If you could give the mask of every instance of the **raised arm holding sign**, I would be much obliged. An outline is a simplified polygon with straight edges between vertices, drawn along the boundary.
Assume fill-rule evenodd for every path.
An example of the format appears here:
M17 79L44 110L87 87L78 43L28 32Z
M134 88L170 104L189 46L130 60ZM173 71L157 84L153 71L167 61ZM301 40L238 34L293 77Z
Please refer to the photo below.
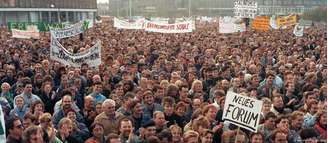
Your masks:
M245 96L243 96L233 92L228 92L227 95L225 102L223 114L223 120L224 120L237 126L242 127L249 130L253 132L256 132L259 124L261 111L262 106L263 102L259 100Z

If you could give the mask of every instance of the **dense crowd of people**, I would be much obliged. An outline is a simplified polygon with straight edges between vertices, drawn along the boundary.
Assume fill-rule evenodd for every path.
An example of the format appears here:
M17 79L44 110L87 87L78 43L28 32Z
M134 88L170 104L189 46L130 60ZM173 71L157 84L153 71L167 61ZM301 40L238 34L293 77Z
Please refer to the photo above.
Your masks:
M92 47L97 39L102 40L102 64L96 68L92 65L82 64L80 68L65 66L49 58L49 49L50 37L49 32L43 33L40 39L13 39L10 32L5 27L1 27L0 44L0 75L1 87L0 102L5 118L5 129L0 128L0 134L6 132L7 143L83 143L228 143L232 142L245 143L299 143L303 141L316 142L326 142L327 136L327 45L326 26L316 24L305 30L303 37L295 37L292 33L292 29L278 30L273 30L265 32L253 30L249 28L244 33L222 34L217 31L217 23L197 24L196 30L190 33L174 34L151 33L140 30L118 30L112 27L112 21L104 19L102 23L96 24L82 35L64 39L60 41L69 51L76 53ZM241 95L258 99L263 101L260 125L257 132L251 132L243 128L238 129L236 125L225 123L222 119L225 100L228 91L232 91Z

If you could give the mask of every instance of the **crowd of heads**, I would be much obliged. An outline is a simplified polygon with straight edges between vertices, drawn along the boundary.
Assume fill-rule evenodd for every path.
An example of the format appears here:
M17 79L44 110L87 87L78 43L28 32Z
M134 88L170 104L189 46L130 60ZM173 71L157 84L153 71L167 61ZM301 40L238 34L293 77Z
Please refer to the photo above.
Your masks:
M260 31L255 31L249 28L243 33L222 34L217 31L217 23L196 24L196 30L190 33L172 34L153 33L140 30L130 30L114 29L112 20L104 19L101 23L97 23L82 35L60 40L63 46L69 51L75 53L81 52L93 46L98 38L102 43L102 64L98 66L83 64L78 68L71 67L52 60L49 56L50 36L49 32L43 32L40 39L14 39L5 27L0 28L0 81L1 86L0 103L5 117L7 143L15 141L30 143L52 142L123 143L227 143L233 142L244 143L281 143L285 142L298 143L304 141L326 141L327 137L327 86L327 47L326 26L317 24L304 30L304 37L295 37L292 33L292 28L282 30ZM229 90L236 93L263 101L260 124L257 132L251 132L243 128L239 128L222 120L225 100Z

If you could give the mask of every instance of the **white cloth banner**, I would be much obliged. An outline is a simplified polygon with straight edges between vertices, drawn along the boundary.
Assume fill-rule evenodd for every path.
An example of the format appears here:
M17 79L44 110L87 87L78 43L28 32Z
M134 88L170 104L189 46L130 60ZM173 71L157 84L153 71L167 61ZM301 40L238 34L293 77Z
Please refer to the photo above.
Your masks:
M26 30L24 30L12 29L12 37L15 38L29 39L33 38L34 39L38 39L40 38L40 34L38 29L36 25L30 25L28 26L27 26Z
M305 20L301 19L299 22L300 27L301 26L304 26L305 29L309 28L310 27L311 27L313 22L310 20Z
M40 37L40 36L39 32L35 31L29 31L14 29L12 29L12 37L15 38L29 39L33 38L31 39L39 39Z
M257 10L258 6L257 2L252 0L241 0L234 2L234 11L235 17L240 18L253 18L251 19L255 18L256 14L257 14Z
M240 23L236 22L239 21L239 20L233 17L220 17L219 22L219 33L230 33L241 32L246 31L246 27L245 23Z
M297 25L295 25L293 32L294 35L298 37L302 37L304 32L304 26L300 26L298 23Z
M96 44L92 47L83 52L74 54L68 51L55 39L54 38L51 42L50 58L53 60L57 61L65 65L69 65L73 67L79 67L82 65L81 64L85 63L92 67L96 67L101 64L101 43L99 39Z
M147 31L151 32L168 33L183 33L192 32L193 28L193 24L192 21L187 21L178 23L170 24L165 24L159 23L148 21L146 20L144 24L144 29Z
M181 18L177 18L175 19L175 23L178 23L188 21L192 21L192 30L196 30L195 19L194 21L192 17L183 17Z
M129 22L126 20L121 20L115 17L114 18L114 27L120 29L143 29L143 26L145 19L143 18L138 19L134 22Z
M192 21L192 30L196 30L195 19L194 21L192 17L183 17L181 18L177 18L175 19L175 23L178 23L188 21Z
M60 29L50 28L51 36L54 38L59 39L75 36L84 32L83 22L78 22L80 23L77 23L73 25L63 28L65 29Z
M233 124L240 127L244 128L253 132L256 132L259 125L263 101L259 100L246 96L240 95L236 93L229 91L228 92L226 98L224 107L223 116L222 118L225 122Z

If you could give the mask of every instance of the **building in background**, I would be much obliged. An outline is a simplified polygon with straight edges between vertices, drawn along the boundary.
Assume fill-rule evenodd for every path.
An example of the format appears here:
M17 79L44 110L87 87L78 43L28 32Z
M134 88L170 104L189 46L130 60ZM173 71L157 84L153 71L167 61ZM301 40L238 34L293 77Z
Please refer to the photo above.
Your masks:
M122 17L129 17L131 12L131 16L150 16L171 17L194 16L232 16L233 14L234 0L108 0L110 4L106 3L98 4L98 11L100 15L106 15ZM327 1L325 0L254 0L258 2L258 15L271 15L273 14L284 15L292 13L297 13L299 14L313 9L319 6L326 5Z
M257 0L259 6L258 9L258 14L263 15L273 15L271 14L280 15L285 15L290 13L301 14L308 11L312 10L320 6L326 6L327 2L327 0Z
M75 22L86 19L93 19L96 17L97 9L97 0L0 0L0 24L5 24L9 22L45 22L54 23L71 22Z

